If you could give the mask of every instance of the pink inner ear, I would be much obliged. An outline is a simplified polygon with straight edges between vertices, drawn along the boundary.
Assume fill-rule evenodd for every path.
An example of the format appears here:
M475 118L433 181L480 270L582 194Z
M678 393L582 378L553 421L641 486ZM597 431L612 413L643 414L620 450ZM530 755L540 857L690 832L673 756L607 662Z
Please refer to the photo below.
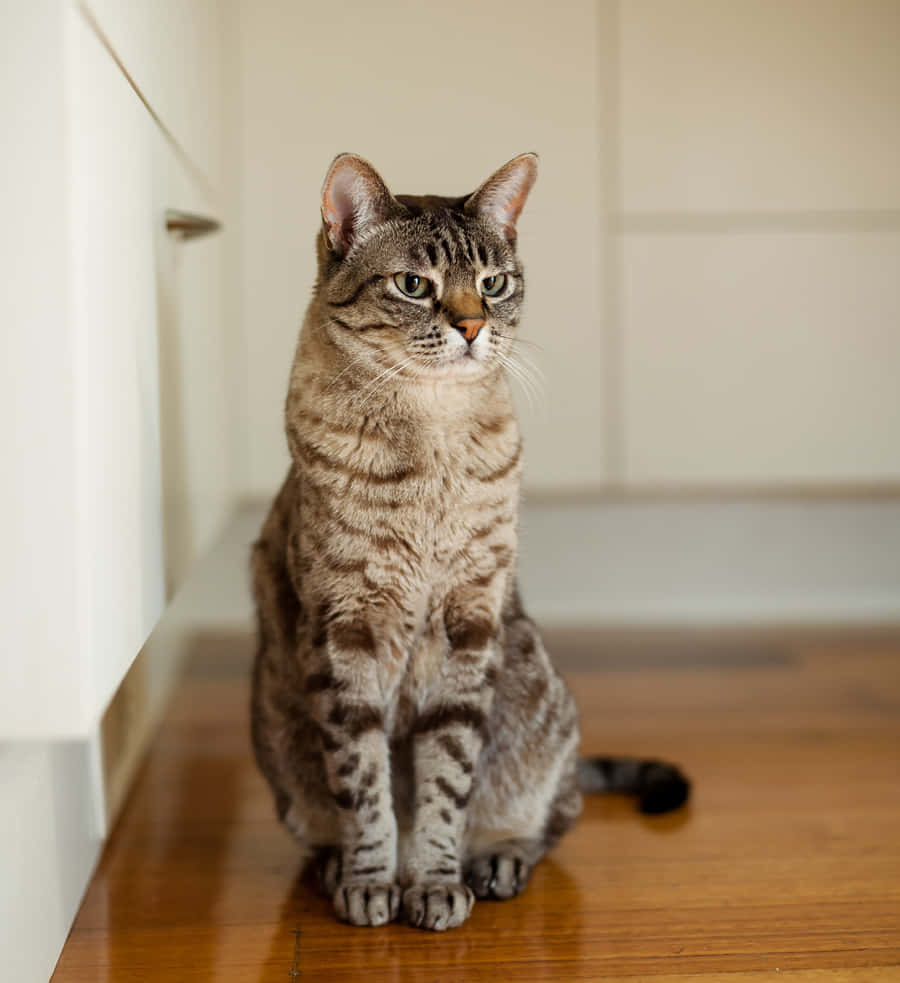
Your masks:
M536 178L537 172L534 155L524 155L507 164L491 177L476 195L476 209L502 227L507 238L512 242L516 237L516 223Z
M515 223L522 211L534 179L528 172L519 176L519 180L511 187L507 189L507 199L503 205L509 222Z
M351 191L356 176L348 166L339 169L333 174L323 195L325 218L329 225L333 243L345 249L349 246L350 236L352 232L355 209Z
M501 186L506 224L514 226L523 209L529 193L536 178L536 168L531 157L513 165L509 176Z
M350 250L353 243L367 227L384 220L389 216L393 200L383 181L370 165L361 158L347 154L336 159L326 179L322 194L322 215L327 225L332 248L344 253Z

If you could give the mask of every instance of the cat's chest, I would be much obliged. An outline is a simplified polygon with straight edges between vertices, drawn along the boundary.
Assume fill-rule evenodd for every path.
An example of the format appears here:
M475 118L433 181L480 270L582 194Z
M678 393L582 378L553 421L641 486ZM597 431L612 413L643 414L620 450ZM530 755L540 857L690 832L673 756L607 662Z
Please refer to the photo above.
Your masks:
M433 436L423 441L412 461L405 463L416 476L411 488L412 498L407 509L399 510L419 546L427 580L431 583L454 574L453 559L465 551L487 518L499 511L509 515L517 511L518 491L518 474L510 474L505 481L484 480L502 469L515 455L517 437L475 447L463 433Z
M495 433L466 421L446 428L415 427L411 423L390 427L379 421L368 421L357 430L335 427L296 434L294 445L304 480L304 506L299 514L305 532L300 545L319 585L331 576L330 571L358 571L367 589L391 598L396 607L409 611L420 633L431 613L462 578L486 576L502 556L513 556L518 495L518 461L521 448L514 420Z
M497 433L475 433L466 425L447 431L390 431L373 427L322 448L320 456L307 452L309 482L317 486L305 521L314 528L306 541L326 568L340 550L339 565L360 572L367 596L390 600L379 629L405 649L404 668L392 701L390 730L402 736L427 702L448 650L444 615L455 594L481 582L494 600L503 595L503 581L512 574L516 552L519 434L513 423ZM356 580L340 586L352 590Z
M364 432L356 441L346 440L338 450L346 468L347 480L342 486L348 500L363 508L369 504L373 510L392 508L402 522L419 519L422 531L431 534L457 530L462 536L475 511L504 496L515 496L518 485L518 470L507 466L517 463L516 450L520 446L518 429L513 421L502 433L487 434L464 424L446 429L423 429L417 432L404 428L377 427Z

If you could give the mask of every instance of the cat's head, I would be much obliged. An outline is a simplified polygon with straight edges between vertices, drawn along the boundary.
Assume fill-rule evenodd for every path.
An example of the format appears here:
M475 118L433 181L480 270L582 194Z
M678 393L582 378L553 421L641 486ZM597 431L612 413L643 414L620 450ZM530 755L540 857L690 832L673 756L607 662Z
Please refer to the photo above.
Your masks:
M518 156L499 169L474 193L459 198L394 196L371 164L354 154L337 156L326 177L322 193L323 228L319 253L319 294L323 327L333 342L357 359L368 360L380 368L395 368L405 379L474 379L497 370L508 358L524 295L523 270L516 253L516 223L537 174L537 157L531 153Z

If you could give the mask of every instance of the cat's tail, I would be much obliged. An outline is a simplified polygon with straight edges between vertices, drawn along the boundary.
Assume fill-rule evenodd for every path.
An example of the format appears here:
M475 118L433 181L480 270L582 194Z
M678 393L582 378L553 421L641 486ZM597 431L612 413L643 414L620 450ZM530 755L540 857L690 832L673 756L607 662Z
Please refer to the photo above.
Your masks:
M577 766L578 785L584 792L637 795L640 812L647 814L657 814L671 811L684 805L690 795L690 782L676 766L656 760L621 757L608 757L599 756L579 758Z

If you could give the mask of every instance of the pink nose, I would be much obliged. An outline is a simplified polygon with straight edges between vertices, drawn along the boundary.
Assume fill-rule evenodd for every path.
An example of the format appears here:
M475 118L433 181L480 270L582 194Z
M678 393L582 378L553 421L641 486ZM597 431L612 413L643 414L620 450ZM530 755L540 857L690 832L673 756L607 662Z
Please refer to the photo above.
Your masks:
M485 323L484 319L480 317L464 317L455 322L454 327L461 332L470 344L475 339Z

